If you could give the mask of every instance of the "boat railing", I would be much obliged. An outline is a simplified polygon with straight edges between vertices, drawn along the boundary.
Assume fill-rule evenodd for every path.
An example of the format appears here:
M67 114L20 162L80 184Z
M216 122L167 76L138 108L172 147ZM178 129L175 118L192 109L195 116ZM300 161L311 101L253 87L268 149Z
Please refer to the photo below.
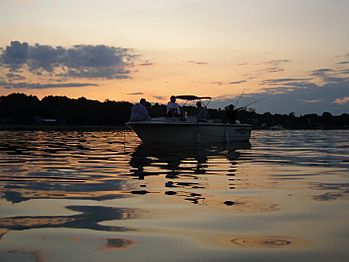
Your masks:
M169 123L167 122L174 123L184 123L182 122L191 123L208 123L217 124L221 124L224 122L220 119L210 119L206 120L197 118L196 116L190 115L191 116L177 117L155 117L150 119L149 122L156 123L162 123L164 122Z

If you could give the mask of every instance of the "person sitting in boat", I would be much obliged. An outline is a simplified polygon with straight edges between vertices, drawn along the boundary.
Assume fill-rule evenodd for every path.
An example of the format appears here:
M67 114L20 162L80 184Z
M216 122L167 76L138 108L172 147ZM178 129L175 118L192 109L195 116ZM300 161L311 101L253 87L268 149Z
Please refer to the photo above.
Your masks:
M147 102L146 99L142 98L141 98L139 103L135 104L131 109L131 111L130 122L135 121L143 121L151 119L148 111L146 107L147 106Z
M175 96L171 96L170 98L170 102L168 102L167 106L166 113L168 117L177 117L181 116L181 111L180 107L176 102L176 98Z
M206 121L208 118L208 112L206 107L202 106L202 104L199 100L196 104L197 107L196 108L194 112L194 116L196 116L199 122L200 121Z

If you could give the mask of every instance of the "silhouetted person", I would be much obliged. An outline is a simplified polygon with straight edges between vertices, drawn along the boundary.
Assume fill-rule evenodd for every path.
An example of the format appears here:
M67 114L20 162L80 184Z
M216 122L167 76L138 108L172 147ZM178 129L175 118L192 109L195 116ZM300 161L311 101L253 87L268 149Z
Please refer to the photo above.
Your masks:
M236 112L235 108L233 104L230 104L226 110L227 123L230 124L235 124L236 122Z
M194 112L194 114L197 118L200 121L204 121L208 119L208 115L207 108L203 106L202 105L200 101L199 100L196 104L197 107L196 108Z
M168 117L177 117L181 116L181 111L180 107L176 102L176 98L175 96L171 96L170 98L170 102L168 102L167 107L166 113Z
M150 119L150 116L148 111L146 107L147 107L147 103L145 99L143 98L141 98L139 103L135 104L131 109L131 114L129 122L130 121L142 121Z

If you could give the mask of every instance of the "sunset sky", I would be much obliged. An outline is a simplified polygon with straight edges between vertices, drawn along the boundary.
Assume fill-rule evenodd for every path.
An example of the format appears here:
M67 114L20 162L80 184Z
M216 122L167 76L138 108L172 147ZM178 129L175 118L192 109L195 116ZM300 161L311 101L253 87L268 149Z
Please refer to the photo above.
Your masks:
M102 101L106 99L136 101L143 97L152 102L166 103L171 94L193 94L214 97L211 107L223 107L230 103L235 103L240 94L239 107L262 99L251 106L259 112L287 113L294 112L298 114L330 112L334 114L349 113L349 0L73 0L0 0L0 96L18 92L35 95L41 98L48 95L63 95L74 98L83 97Z

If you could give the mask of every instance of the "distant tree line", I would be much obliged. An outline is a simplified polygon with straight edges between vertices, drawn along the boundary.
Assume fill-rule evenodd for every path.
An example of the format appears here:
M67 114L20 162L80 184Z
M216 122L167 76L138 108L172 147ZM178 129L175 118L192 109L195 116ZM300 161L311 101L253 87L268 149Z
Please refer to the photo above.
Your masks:
M6 96L0 96L0 123L15 124L32 124L53 123L48 120L55 120L54 123L64 125L122 125L129 119L130 111L132 104L128 102L117 102L108 100L103 102L87 99L83 97L77 99L73 99L63 96L48 96L40 100L35 96L28 96L24 94L16 93Z
M0 124L10 124L33 125L43 124L66 125L124 125L129 119L132 103L123 101L120 102L107 100L103 102L87 99L83 97L76 99L69 98L64 96L47 96L40 100L35 96L27 95L19 93L14 93L7 96L0 96ZM336 117L327 111L320 115L314 114L308 114L297 116L293 113L285 114L272 114L268 112L261 114L250 108L237 111L237 119L244 123L252 124L255 128L268 128L276 125L280 125L288 129L325 129L336 128L345 129L349 128L349 114L345 113ZM157 103L148 107L151 116L165 116L166 110L166 106ZM224 109L209 109L210 118L217 119L226 120L226 113ZM183 109L188 112L193 111L194 107L187 106Z

